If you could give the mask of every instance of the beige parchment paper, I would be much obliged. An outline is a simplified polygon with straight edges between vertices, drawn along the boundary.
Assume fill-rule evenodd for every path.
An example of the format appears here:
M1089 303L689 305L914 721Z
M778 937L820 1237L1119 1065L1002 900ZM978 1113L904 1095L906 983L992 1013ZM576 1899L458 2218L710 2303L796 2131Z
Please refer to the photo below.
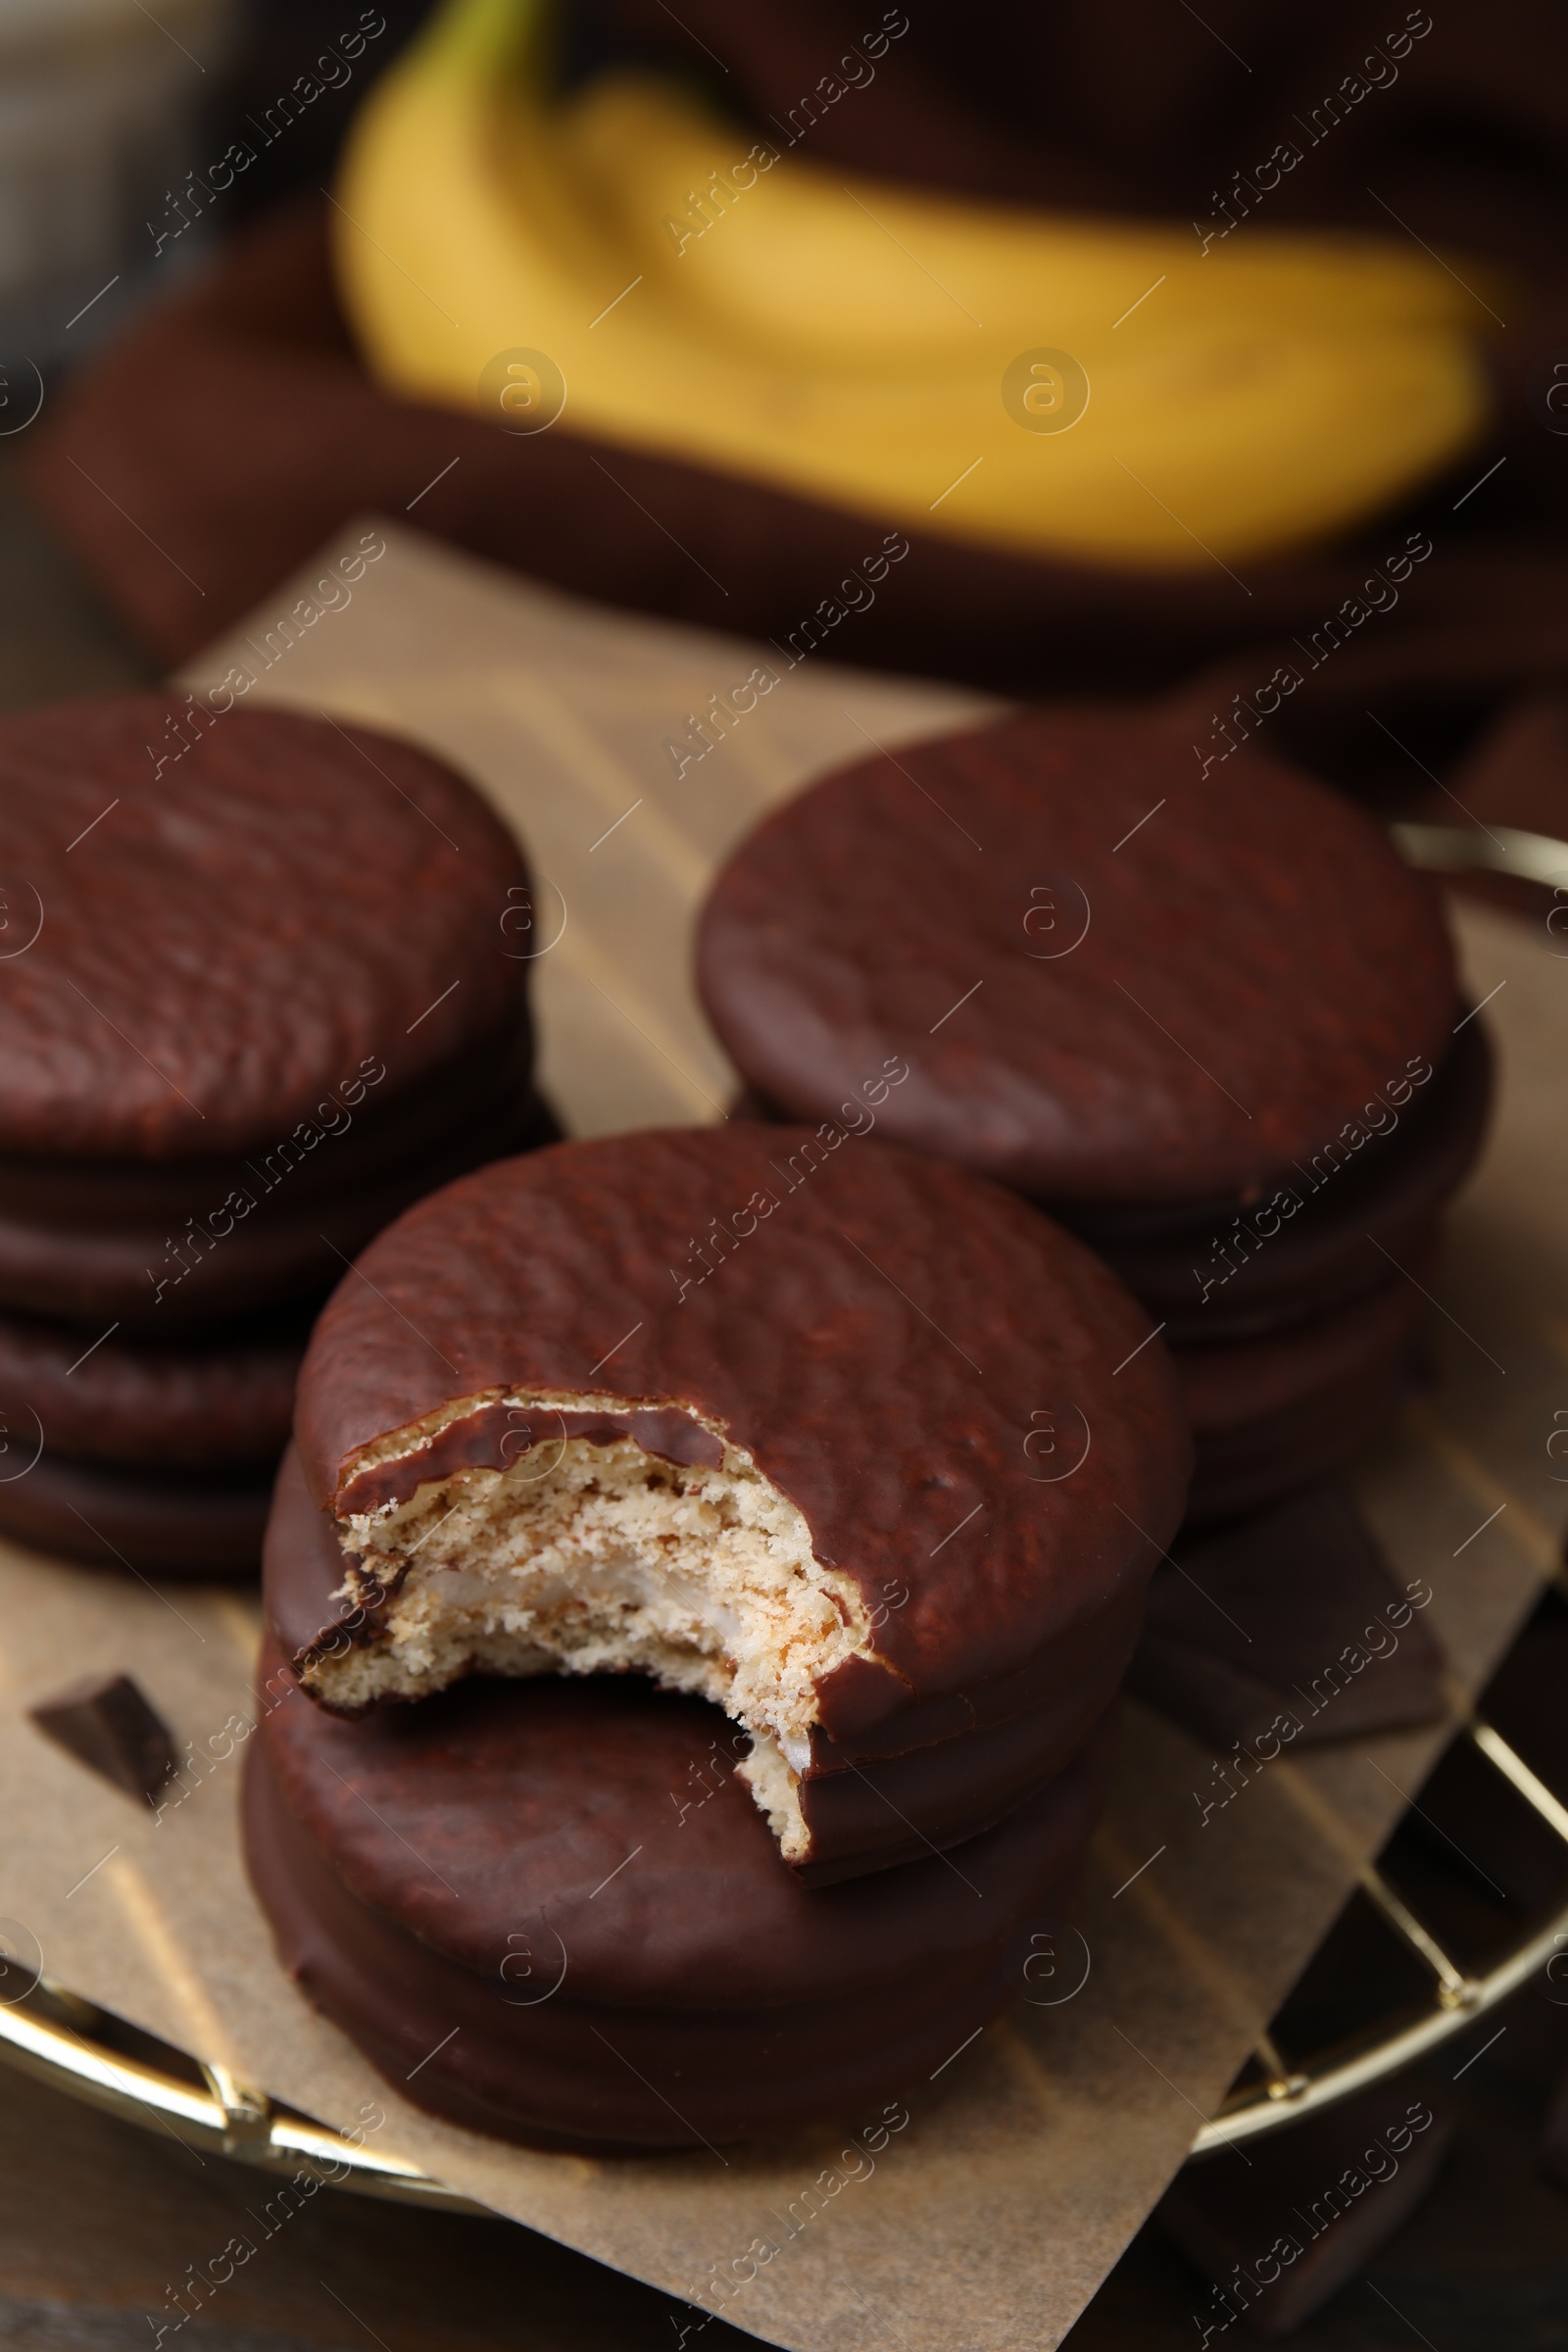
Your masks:
M829 2129L719 2155L606 2162L514 2151L436 2124L388 2091L342 2036L307 2009L278 1969L240 1867L234 1811L245 1724L258 1611L245 1592L140 1585L0 1547L0 1909L32 1929L50 1974L150 2030L342 2129L378 2098L388 2114L376 2141L499 2212L711 2309L715 2271L730 2275L723 2316L763 2339L812 2352L1008 2352L1057 2343L1154 2202L1446 1737L1439 1729L1277 1760L1204 1822L1213 1758L1178 1729L1129 1703L1113 1798L1092 1849L1077 1917L1091 1965L1075 1998L1013 2007L906 2099L909 2120L866 2168ZM688 976L691 915L715 861L768 805L847 757L960 723L992 707L958 690L857 672L571 603L370 517L195 667L187 684L251 672L250 696L402 730L459 762L518 826L542 879L536 982L545 1083L575 1132L716 1117L732 1077L702 1020ZM1553 1563L1568 1489L1552 1483L1545 1440L1568 1397L1568 1236L1559 1204L1568 1151L1568 968L1543 931L1496 914L1458 915L1471 986L1503 1049L1502 1103L1486 1162L1458 1207L1430 1315L1442 1385L1361 1466L1363 1497L1401 1578L1425 1577L1460 1687L1479 1686ZM93 1669L130 1670L196 1756L185 1797L157 1822L46 1743L24 1719L30 1700ZM665 745L762 663L780 682L679 777ZM741 2286L733 2263L759 2237L779 2249ZM340 559L363 542L381 547L342 596ZM1064 1938L1060 1988L1079 1974Z

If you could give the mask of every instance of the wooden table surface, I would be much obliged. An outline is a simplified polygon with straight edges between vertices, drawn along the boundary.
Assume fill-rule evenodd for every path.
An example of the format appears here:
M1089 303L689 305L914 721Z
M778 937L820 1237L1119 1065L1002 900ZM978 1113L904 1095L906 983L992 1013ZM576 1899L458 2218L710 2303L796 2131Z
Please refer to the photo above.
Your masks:
M524 2352L675 2351L697 2313L509 2222L424 2212L327 2190L274 2234L187 2328L212 2352L279 2352L295 2345L439 2352L504 2345ZM1550 2095L1568 2065L1568 2010L1536 1982L1442 2055L1434 2080L1461 2104L1461 2131L1436 2191L1363 2275L1292 2338L1305 2352L1377 2352L1425 2343L1434 2352L1568 2352L1568 2199L1542 2172L1536 2144ZM0 2068L0 2347L152 2352L185 2268L246 2224L266 2190L254 2172L89 2109ZM21 492L19 446L0 447L0 710L66 694L146 683L154 673L93 602ZM1067 2339L1072 2352L1161 2352L1198 2343L1208 2289L1160 2234L1156 2220L1145 2229ZM756 2341L713 2320L701 2330L703 2352Z

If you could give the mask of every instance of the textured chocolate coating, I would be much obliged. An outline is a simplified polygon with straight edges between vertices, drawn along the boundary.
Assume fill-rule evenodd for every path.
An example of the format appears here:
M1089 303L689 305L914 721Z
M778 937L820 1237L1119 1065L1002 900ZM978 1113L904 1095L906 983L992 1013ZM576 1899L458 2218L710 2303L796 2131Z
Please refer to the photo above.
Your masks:
M24 1544L110 1570L184 1578L253 1576L260 1562L269 1499L266 1473L237 1469L226 1474L172 1470L138 1471L122 1465L56 1455L44 1449L21 1475L0 1480L0 1533ZM18 1451L25 1461L31 1451L21 1437L8 1442L7 1461Z
M0 724L0 810L4 814L7 955L0 956L0 1152L166 1161L249 1154L316 1114L322 1096L376 1059L388 1072L379 1105L415 1089L472 1044L522 1018L524 971L506 922L529 890L517 845L469 786L431 756L378 732L270 710L238 708L201 717L180 698L148 693L32 709Z
M1196 1524L1260 1508L1295 1490L1343 1469L1416 1384L1415 1341L1426 1303L1415 1282L1396 1273L1377 1288L1320 1315L1272 1333L1206 1348L1179 1348L1172 1352L1195 1439L1195 1467L1188 1504L1188 1519ZM1415 1272L1426 1274L1430 1250L1416 1260Z
M306 1988L401 2083L426 2058L408 2093L480 2127L553 2145L693 2145L842 2113L842 2101L886 2096L953 2052L1023 1981L1008 1982L1008 1939L1049 1921L1091 1828L1108 1757L1108 1724L1069 1773L952 1857L936 1857L823 1891L801 1887L782 1865L749 1794L731 1776L681 1813L691 1771L731 1730L717 1709L653 1691L634 1677L473 1683L432 1700L347 1725L315 1708L263 1659L270 1699L246 1779L247 1862L284 1961Z
M882 1737L838 1745L818 1730L796 1792L810 1840L809 1855L792 1866L803 1883L819 1886L861 1872L895 1866L981 1834L1068 1764L1115 1695L1142 1620L1142 1590L1069 1629L1019 1673L996 1679L973 1695L906 1710L879 1728ZM264 1548L264 1595L270 1635L291 1666L373 1634L373 1610L334 1598L344 1580L344 1559L331 1521L310 1498L296 1448L290 1448L280 1468ZM731 1726L726 1756L744 1754L747 1740Z
M843 769L763 820L719 874L701 920L697 976L708 1013L747 1081L796 1118L835 1117L894 1051L911 1069L879 1110L883 1132L1052 1200L1170 1203L1245 1200L1333 1135L1412 1059L1441 1060L1458 1012L1452 956L1434 896L1369 817L1310 779L1245 750L1200 774L1189 740L1144 719L1030 714Z
M1172 1349L1249 1339L1307 1320L1388 1283L1392 1263L1416 1267L1431 1251L1438 1212L1473 1165L1485 1136L1494 1091L1494 1055L1483 1024L1472 1020L1462 1030L1445 1062L1388 1141L1367 1137L1352 1155L1342 1143L1337 1164L1320 1154L1318 1176L1300 1168L1290 1174L1290 1200L1274 1195L1250 1204L1215 1203L1200 1214L1054 1203L1052 1211L1103 1258L1160 1324ZM784 1114L749 1087L732 1104L730 1117L783 1124Z
M375 1242L321 1314L302 1372L295 1430L313 1496L338 1508L367 1446L457 1398L487 1405L510 1393L599 1395L636 1409L676 1404L725 1434L805 1515L816 1555L855 1579L877 1617L869 1651L819 1684L820 1722L839 1740L913 1708L1014 1674L1080 1624L1133 1604L1181 1513L1189 1449L1169 1365L1140 1310L1090 1252L1022 1201L960 1171L862 1139L742 1126L629 1135L563 1146L476 1172L416 1206ZM1090 1447L1072 1474L1048 1483L1049 1452L1081 1425ZM895 1577L910 1592L897 1611L877 1606ZM418 1454L405 1458L405 1494L421 1480Z
M72 1317L92 1325L118 1319L125 1331L153 1339L207 1328L278 1299L319 1298L366 1240L411 1202L472 1165L559 1139L555 1116L526 1084L527 1036L516 1032L428 1083L417 1098L340 1138L318 1132L308 1158L287 1159L273 1147L239 1164L0 1160L0 1300L25 1312Z
M1321 1312L1388 1280L1391 1259L1413 1265L1429 1249L1434 1217L1473 1165L1483 1142L1493 1097L1494 1054L1481 1021L1466 1023L1431 1081L1412 1098L1387 1141L1371 1136L1363 1122L1353 1153L1341 1137L1334 1154L1319 1152L1315 1176L1309 1165L1284 1171L1289 1200L1216 1204L1205 1219L1178 1219L1127 1211L1095 1213L1057 1203L1054 1212L1102 1255L1156 1319L1163 1321L1171 1345L1243 1336Z
M974 1844L962 1880L939 1857L825 1891L803 1888L785 1866L748 1788L710 1759L732 1754L733 1725L707 1701L659 1691L638 1676L474 1678L451 1691L350 1723L327 1714L276 1673L276 1651L263 1653L270 1703L261 1719L261 1743L286 1802L354 1895L469 1969L498 1973L514 1933L556 1931L567 1946L570 1999L667 2009L743 2009L839 1997L921 1965L932 1967L992 1947L1036 1890L1041 1836L1027 1809ZM691 1807L691 1765L709 1765L709 1801ZM640 1845L638 1860L605 1881Z
M288 1440L295 1381L308 1334L309 1316L292 1313L235 1329L219 1340L141 1346L117 1334L94 1342L78 1327L0 1316L0 1435L23 1442L38 1423L51 1453L152 1466L274 1465Z
M1148 1620L1126 1681L1129 1690L1224 1754L1240 1740L1251 1749L1272 1727L1275 1741L1307 1746L1433 1722L1445 1711L1445 1654L1399 1584L1348 1487L1334 1483L1314 1486L1196 1540L1183 1536L1151 1585ZM1217 1778L1204 1794L1220 1806L1228 1800Z

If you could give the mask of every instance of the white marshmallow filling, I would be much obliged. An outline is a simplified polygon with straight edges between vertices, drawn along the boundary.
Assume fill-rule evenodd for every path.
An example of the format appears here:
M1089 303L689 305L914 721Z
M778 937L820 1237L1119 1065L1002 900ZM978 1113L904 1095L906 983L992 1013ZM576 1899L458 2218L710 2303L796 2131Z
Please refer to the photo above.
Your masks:
M438 1691L470 1671L514 1676L638 1671L672 1690L699 1694L718 1705L751 1736L751 1753L737 1766L789 1860L804 1859L810 1845L797 1791L818 1715L816 1680L870 1646L870 1614L854 1579L815 1558L806 1519L740 1448L724 1442L720 1467L679 1464L644 1450L629 1435L605 1443L548 1435L550 1410L628 1412L624 1400L567 1396L503 1399L537 1412L545 1435L507 1468L464 1467L417 1484L406 1499L355 1512L336 1521L348 1574L335 1598L367 1605L369 1638L319 1654L304 1666L306 1684L328 1705L346 1710ZM416 1454L465 1408L451 1409L365 1453L356 1468Z

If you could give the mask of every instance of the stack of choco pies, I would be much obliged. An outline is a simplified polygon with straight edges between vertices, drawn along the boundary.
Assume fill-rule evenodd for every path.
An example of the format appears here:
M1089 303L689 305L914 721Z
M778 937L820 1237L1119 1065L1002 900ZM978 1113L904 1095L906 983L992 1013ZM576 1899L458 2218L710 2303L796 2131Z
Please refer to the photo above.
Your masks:
M1171 1362L1138 1303L1095 1253L1011 1192L840 1119L803 1127L749 1122L562 1143L459 1178L381 1232L325 1306L309 1345L266 1545L268 1645L244 1791L247 1865L286 1969L406 2096L457 2123L532 2145L591 2153L704 2147L833 2118L986 2063L986 2026L1011 1995L1061 1997L1073 1945L1053 1943L1104 1785L1117 1689L1139 1630L1150 1574L1182 1516L1191 1449Z
M0 1531L52 1551L146 1573L210 1576L255 1568L311 1313L358 1248L405 1204L461 1170L537 1141L548 1125L533 1090L527 1010L528 875L515 844L467 785L425 753L356 725L148 694L34 709L0 725L0 798L5 833L0 988Z
M1452 950L1434 891L1396 856L1385 831L1341 794L1246 749L1197 770L1191 744L1153 722L1127 716L1033 713L856 764L776 810L741 845L717 879L701 919L698 977L706 1008L763 1119L842 1118L866 1069L907 1070L875 1111L880 1133L1015 1187L1085 1239L1125 1281L1173 1353L1196 1442L1191 1519L1202 1524L1261 1510L1338 1471L1406 1394L1443 1206L1478 1155L1490 1101L1491 1059L1484 1029L1459 1000Z

